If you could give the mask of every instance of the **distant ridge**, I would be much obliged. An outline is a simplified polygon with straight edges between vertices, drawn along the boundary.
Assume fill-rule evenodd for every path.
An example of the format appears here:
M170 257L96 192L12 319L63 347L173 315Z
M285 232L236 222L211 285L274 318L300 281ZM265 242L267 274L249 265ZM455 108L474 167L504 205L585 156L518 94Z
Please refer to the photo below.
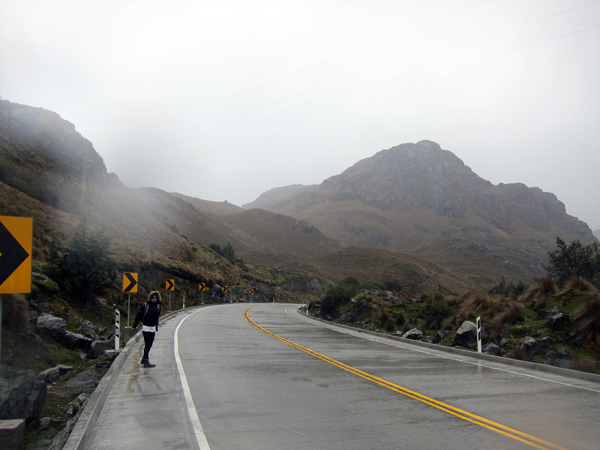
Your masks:
M587 224L567 214L563 203L553 194L518 183L494 185L476 174L450 151L444 150L435 142L421 141L400 145L380 152L355 164L341 174L325 180L322 184L271 204L262 203L265 209L307 221L346 246L369 247L420 254L445 267L450 266L475 276L490 280L501 277L529 279L542 273L548 250L554 248L557 235L568 241L575 239L590 242L595 239Z
M295 195L315 188L319 185L305 185L297 184L288 186L275 188L269 190L262 194L253 202L242 205L242 209L264 208L277 203Z
M220 202L210 201L188 196L183 194L173 192L171 195L180 198L185 201L191 204L200 211L207 212L212 214L221 215L225 215L237 213L242 211L242 208L226 201Z

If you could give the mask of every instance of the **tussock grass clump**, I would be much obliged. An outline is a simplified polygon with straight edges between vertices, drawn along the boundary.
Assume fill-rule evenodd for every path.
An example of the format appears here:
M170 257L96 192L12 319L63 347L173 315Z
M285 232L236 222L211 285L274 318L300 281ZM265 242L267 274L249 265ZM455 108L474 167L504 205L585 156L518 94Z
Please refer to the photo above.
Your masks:
M9 294L3 296L3 306L2 325L4 329L8 329L14 334L20 333L22 331L26 328L29 318L29 307L27 301L23 295L19 294Z
M491 322L492 330L492 337L494 338L500 336L508 326L515 324L524 320L524 308L523 304L511 302L505 310L493 318Z
M550 295L554 295L558 293L558 287L554 280L549 274L545 274L539 281L538 286L531 289L527 294L525 301L531 301L535 298L539 299Z
M600 346L600 294L595 294L574 314L573 319L579 331L585 336L587 341L591 341Z
M566 291L573 290L579 291L583 292L594 293L598 292L597 288L589 281L577 275L574 275L566 286Z

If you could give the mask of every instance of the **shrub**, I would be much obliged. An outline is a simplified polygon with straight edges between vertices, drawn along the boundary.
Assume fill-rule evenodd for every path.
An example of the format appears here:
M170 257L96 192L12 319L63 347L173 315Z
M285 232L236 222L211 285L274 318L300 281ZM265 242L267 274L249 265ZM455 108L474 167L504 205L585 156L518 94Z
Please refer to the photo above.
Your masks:
M427 301L421 311L421 315L428 329L436 328L440 328L443 320L452 314L452 308L448 304L446 300L434 297L432 301Z
M550 275L555 277L558 283L562 286L575 275L582 277L590 281L598 287L600 287L600 247L598 242L585 246L578 240L573 241L568 245L558 237L556 242L559 249L548 252L549 260L549 265L544 267Z
M83 302L89 301L96 295L102 294L113 282L115 275L116 263L109 255L110 238L100 231L90 231L84 218L78 226L69 247L57 247L55 243L51 242L48 269L48 273L69 296L75 300Z
M500 295L509 296L512 294L518 296L524 293L528 289L528 285L522 281L518 281L517 283L511 282L507 282L502 276L501 282L496 285L489 290L487 294L494 295Z
M327 288L325 295L321 303L321 311L325 314L330 314L340 306L350 301L352 297L356 294L357 289L355 286L344 284L339 284Z

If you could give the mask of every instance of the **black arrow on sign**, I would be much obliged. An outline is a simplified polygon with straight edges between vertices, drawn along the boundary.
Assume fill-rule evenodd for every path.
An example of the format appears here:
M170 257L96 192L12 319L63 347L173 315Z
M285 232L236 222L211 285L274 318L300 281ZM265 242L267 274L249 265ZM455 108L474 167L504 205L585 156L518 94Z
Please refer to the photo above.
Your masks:
M29 256L27 252L0 221L0 285L2 285L13 273Z
M167 289L165 290L170 291L174 290L174 284L171 280L167 280Z
M125 275L130 282L130 283L124 290L124 292L129 292L136 286L137 282L133 276L129 273L125 273L124 275Z

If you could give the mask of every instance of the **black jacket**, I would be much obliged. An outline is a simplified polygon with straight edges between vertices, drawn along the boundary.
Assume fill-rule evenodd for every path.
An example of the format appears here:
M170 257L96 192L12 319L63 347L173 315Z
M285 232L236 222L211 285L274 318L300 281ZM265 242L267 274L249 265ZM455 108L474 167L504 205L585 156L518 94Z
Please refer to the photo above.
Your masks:
M146 326L155 326L158 331L158 326L160 313L161 309L161 304L160 300L155 301L157 302L148 301L142 304L136 316L133 326L135 329L140 322Z

